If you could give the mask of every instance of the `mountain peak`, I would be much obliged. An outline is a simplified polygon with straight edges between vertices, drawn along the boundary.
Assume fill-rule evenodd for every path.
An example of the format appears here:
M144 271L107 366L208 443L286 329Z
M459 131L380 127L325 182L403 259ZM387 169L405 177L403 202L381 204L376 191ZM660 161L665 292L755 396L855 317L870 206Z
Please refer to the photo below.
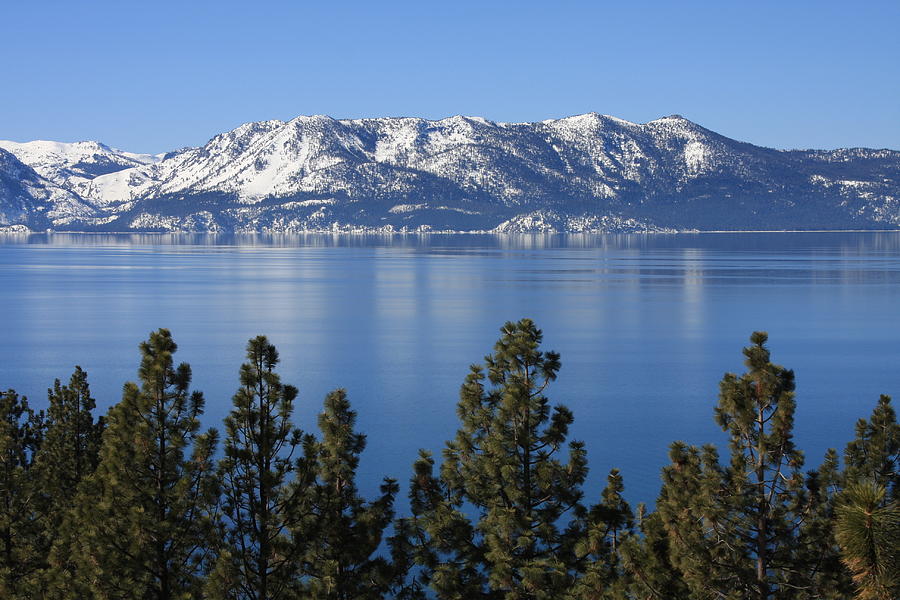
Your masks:
M694 125L696 124L679 114L673 114L667 116L661 117L647 122L647 124L664 123L678 123Z
M59 185L73 185L77 181L85 181L101 175L121 170L154 163L162 160L162 155L137 154L112 148L98 141L60 142L44 140L37 140L23 143L2 140L0 147L14 154L19 160L35 169L40 175Z
M783 152L730 140L675 114L641 124L594 112L534 123L499 123L480 117L457 115L437 120L408 117L337 120L325 114L247 123L212 138L205 145L155 157L126 153L92 141L69 144L0 142L17 160L0 160L2 181L15 182L25 170L37 172L33 193L58 199L50 227L111 230L322 231L651 231L681 229L896 228L900 225L900 152L849 151ZM32 220L0 215L10 224L43 222ZM18 197L32 193L10 183Z
M322 114L316 114L314 115L300 115L292 119L289 123L294 123L298 122L307 123L332 123L338 121L332 117L328 115Z

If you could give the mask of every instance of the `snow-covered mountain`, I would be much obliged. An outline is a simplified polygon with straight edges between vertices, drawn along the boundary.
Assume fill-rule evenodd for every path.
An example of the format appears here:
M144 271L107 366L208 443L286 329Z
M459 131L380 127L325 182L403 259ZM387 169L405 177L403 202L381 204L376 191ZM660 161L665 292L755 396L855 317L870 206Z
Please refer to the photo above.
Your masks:
M40 140L22 143L4 140L0 140L0 148L12 153L21 161L29 165L40 175L59 185L76 186L95 177L129 168L158 162L164 155L135 154L111 148L98 142L88 141L66 143Z
M18 159L15 155L0 148L0 230L34 230L52 228L62 228L85 219L93 221L98 218L98 211L93 206L71 191L41 176L35 170Z
M900 152L888 150L782 151L763 148L725 138L677 115L639 124L594 113L535 123L501 123L461 116L436 121L414 118L340 120L319 116L247 124L212 138L206 145L157 156L129 154L90 141L73 144L0 142L44 184L72 194L80 203L78 212L49 216L49 227L68 230L303 231L654 231L692 229L900 228ZM0 187L0 212L6 224L25 223L28 207L6 212Z

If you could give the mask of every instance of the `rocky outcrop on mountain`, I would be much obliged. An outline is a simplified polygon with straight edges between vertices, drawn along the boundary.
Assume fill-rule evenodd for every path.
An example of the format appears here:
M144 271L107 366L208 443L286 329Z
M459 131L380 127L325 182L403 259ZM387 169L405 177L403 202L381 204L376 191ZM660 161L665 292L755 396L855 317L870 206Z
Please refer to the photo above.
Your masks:
M127 154L92 142L64 145L63 151L47 142L0 146L13 152L45 183L73 195L80 211L47 213L47 226L56 229L122 231L382 231L571 231L642 231L786 229L879 229L900 227L900 152L889 150L780 151L731 140L676 115L641 124L593 113L537 123L501 123L461 116L436 121L414 118L338 120L323 116L250 123L212 138L206 145L157 156ZM22 190L18 209L2 212L8 224L35 222Z

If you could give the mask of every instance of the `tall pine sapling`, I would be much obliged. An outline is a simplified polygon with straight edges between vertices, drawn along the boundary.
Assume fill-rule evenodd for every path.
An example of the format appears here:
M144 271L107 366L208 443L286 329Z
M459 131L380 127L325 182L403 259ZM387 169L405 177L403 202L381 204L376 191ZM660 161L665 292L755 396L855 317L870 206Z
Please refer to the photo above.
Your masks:
M672 465L663 470L664 490L657 507L670 535L673 563L684 575L685 581L694 594L761 600L772 598L797 598L799 593L811 587L813 574L806 562L799 537L809 508L802 468L803 456L794 446L792 433L795 405L793 372L771 362L765 332L755 332L751 337L751 346L744 349L746 372L742 375L726 374L720 384L719 402L715 412L717 422L730 437L730 462L722 467L716 447L708 446L702 450L676 443L671 450Z
M410 494L412 517L397 524L415 549L420 581L431 586L438 598L556 599L572 591L579 567L574 552L581 532L565 526L563 520L581 510L582 486L587 473L586 454L581 442L565 442L573 414L563 406L552 408L544 393L561 366L558 353L541 351L542 332L528 319L504 324L493 354L486 357L484 367L473 365L462 387L457 412L462 424L455 439L447 443L439 474L434 474L434 460L424 450L415 465ZM568 448L567 461L561 452Z
M66 386L57 379L49 391L45 439L35 459L36 472L40 490L39 509L43 524L40 550L51 562L40 584L47 594L55 593L55 588L68 587L75 569L71 550L66 542L64 523L72 507L76 492L83 479L92 474L97 467L105 420L101 417L95 420L93 413L96 403L91 394L86 372L77 366ZM52 550L54 543L58 548Z
M897 422L890 396L882 395L868 420L860 419L856 425L856 439L848 444L845 451L845 478L850 483L868 480L886 488L887 498L900 501L900 426Z
M213 572L207 584L210 597L247 600L278 600L291 596L300 576L299 562L302 546L291 539L292 528L298 528L304 517L300 499L307 491L308 481L290 482L295 469L295 455L302 442L302 432L293 426L291 419L298 390L294 386L283 384L275 370L279 360L278 352L265 336L258 336L247 343L247 362L240 367L240 387L233 397L234 408L225 420L224 458L219 463L218 472L222 493L221 543Z
M213 463L217 432L198 433L204 402L201 392L190 392L191 370L187 364L174 365L173 355L177 348L168 330L160 329L141 345L140 384L126 383L122 401L110 411L97 470L82 484L67 536L77 544L73 550L79 559L79 578L95 595L102 598L172 600L199 596L200 564L210 543L210 514L216 503Z
M63 386L58 378L48 393L47 428L43 444L36 457L36 465L41 482L41 493L45 502L48 535L53 540L65 514L71 507L75 492L83 479L93 473L99 461L99 454L105 422L103 416L95 420L93 413L97 403L91 394L86 372L77 366L68 383Z
M303 557L303 576L308 586L308 597L317 600L377 600L386 596L403 576L402 567L377 554L385 531L394 518L393 505L398 488L394 480L385 478L379 498L368 503L359 494L355 481L360 456L366 445L366 436L355 431L356 412L351 409L345 390L339 389L328 394L324 402L324 409L318 418L321 440L307 442L305 469L315 475L314 483L303 491L311 518L306 532L305 551Z
M40 553L41 525L37 517L36 506L39 490L34 462L43 438L43 413L35 413L29 406L26 397L20 396L13 390L0 392L0 597L13 599L29 597L28 580L44 563L45 557Z
M835 511L841 489L842 477L839 468L839 458L835 449L828 449L820 467L807 473L806 484L807 505L802 524L798 531L795 559L798 569L802 570L806 580L805 588L797 592L797 599L814 598L818 600L843 600L850 595L853 586L848 573L841 562L839 549L834 533Z

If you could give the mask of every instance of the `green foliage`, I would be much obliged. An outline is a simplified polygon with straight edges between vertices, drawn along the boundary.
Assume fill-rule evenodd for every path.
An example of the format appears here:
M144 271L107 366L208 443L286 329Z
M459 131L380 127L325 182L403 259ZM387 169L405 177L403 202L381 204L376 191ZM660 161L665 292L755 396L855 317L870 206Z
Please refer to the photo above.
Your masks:
M804 588L798 593L798 597L828 600L846 599L852 592L852 582L840 559L840 551L834 536L835 510L843 479L837 453L834 449L829 449L820 468L807 472L806 491L808 501L802 524L798 526L794 560L797 569L802 570L806 580Z
M639 600L684 600L690 597L690 593L680 573L670 561L670 547L669 538L659 513L655 511L646 515L644 505L638 505L638 523L640 535L628 535L623 542L621 553L623 569L628 576L627 583L627 597Z
M63 515L71 505L74 491L85 477L93 473L99 461L99 453L105 422L103 418L95 420L93 414L97 403L91 394L85 371L76 366L68 384L63 386L58 378L48 393L47 429L43 444L36 457L42 495L48 500L49 527L51 531L58 527Z
M66 386L57 380L48 392L48 413L35 413L15 391L0 392L0 597L9 599L284 600L468 599L495 600L813 600L886 600L900 597L900 480L900 432L889 396L882 396L869 419L859 420L841 472L837 451L829 450L820 468L803 474L803 456L793 443L794 373L770 361L766 333L755 332L744 350L746 373L723 376L715 415L730 440L727 462L716 447L673 443L655 513L639 507L636 519L625 499L622 475L614 468L596 506L586 507L581 489L588 473L584 445L566 441L573 416L564 406L552 407L545 393L560 369L559 354L541 351L542 332L528 319L503 325L501 336L483 365L473 365L461 389L457 412L462 425L443 452L440 466L424 449L414 465L410 488L410 517L397 520L395 536L385 540L399 486L387 478L373 501L362 498L354 481L367 437L356 431L356 416L342 388L327 395L318 422L320 437L305 435L291 423L297 389L280 381L277 350L262 336L250 340L226 427L223 456L214 470L216 431L200 434L203 394L190 391L191 367L172 361L177 348L167 330L156 331L141 346L140 384L126 383L122 401L97 421L86 373L78 366Z
M44 557L40 553L41 528L35 509L39 490L35 480L34 460L43 439L43 415L34 413L29 406L26 398L11 390L0 393L0 598L29 598L28 580L43 564Z
M262 335L247 343L247 361L241 368L241 387L233 398L234 408L226 420L225 456L218 466L223 498L220 532L222 542L206 587L209 597L260 600L301 597L343 600L348 599L381 598L395 586L400 575L388 559L376 556L384 531L393 519L393 502L398 488L393 480L386 480L380 498L368 504L356 491L355 477L360 455L365 447L365 436L354 431L356 417L343 389L328 394L319 422L321 441L293 427L291 420L297 389L283 384L274 369L278 362L278 352ZM302 456L294 457L302 446Z
M175 367L172 356L177 348L168 330L160 329L141 345L140 384L126 383L122 401L110 411L97 470L83 484L66 534L79 559L81 583L99 598L173 600L197 596L199 567L209 543L210 514L216 502L212 458L216 443L216 431L198 434L204 401L201 392L190 393L191 369L185 362Z
M576 576L575 548L582 531L560 526L564 515L581 512L582 486L587 473L586 454L581 442L568 444L568 461L562 462L558 456L564 445L573 414L562 405L552 409L544 392L561 367L558 353L539 351L542 334L528 318L516 323L505 323L493 354L486 357L484 367L473 365L461 389L457 412L463 425L454 440L447 443L439 475L434 473L434 460L424 450L415 464L410 493L412 519L401 521L400 528L417 547L416 561L421 567L421 580L430 585L439 598L488 598L521 599L558 598L572 591Z
M800 598L815 589L815 566L808 563L811 544L828 543L803 534L803 526L814 509L801 470L804 456L794 447L792 430L795 409L793 372L771 362L764 332L753 333L750 346L744 349L746 372L742 375L726 374L720 384L719 402L715 412L717 422L730 436L730 461L721 466L717 449L709 445L701 449L673 443L670 455L673 464L663 470L664 488L657 507L670 535L672 563L682 572L686 583L694 595L728 598Z
M579 539L575 546L575 555L580 561L579 572L583 571L574 588L573 596L587 600L624 597L627 584L620 562L620 545L630 537L634 527L634 518L630 506L621 495L624 490L623 478L617 469L612 469L607 478L607 485L601 495L601 501L585 513L578 508L579 518L573 531L579 531Z
M900 597L900 471L900 428L889 396L882 395L868 420L860 419L856 425L856 438L847 445L845 452L846 467L844 475L846 487L836 511L835 535L841 548L841 558L851 572L859 599L878 600Z
M861 600L894 600L900 596L900 505L895 501L887 501L885 487L872 479L848 485L838 506L835 533L842 550L842 559L850 570L858 590L857 597Z
M206 588L211 598L259 600L278 600L290 596L299 576L297 544L291 541L291 527L297 527L302 519L299 503L307 482L288 485L294 470L293 456L302 443L302 432L292 426L293 403L298 393L296 387L282 384L279 376L274 370L279 361L278 352L264 335L248 341L246 350L247 362L240 367L240 387L233 398L234 408L225 420L224 458L220 461L217 474L221 485L223 521L220 525L221 544Z
M890 396L882 395L869 420L861 419L856 423L856 439L848 444L845 451L846 477L849 482L869 480L886 488L888 496L894 500L900 501L900 426L897 422Z
M94 421L93 411L96 403L90 392L86 372L77 366L66 386L57 379L48 391L48 406L45 437L35 460L35 477L39 490L38 506L42 522L42 534L39 547L41 554L50 559L52 544L57 545L51 567L41 573L37 584L52 595L60 588L67 588L76 568L71 556L71 548L65 546L64 522L73 506L76 491L84 478L92 474L97 467L102 436L105 424L103 417Z
M366 436L355 431L356 412L351 409L345 390L339 389L328 394L324 402L324 411L319 415L318 424L322 436L320 441L309 440L306 445L305 459L300 471L314 474L313 484L302 490L304 511L310 515L305 530L297 533L305 536L302 559L304 580L308 586L307 597L319 600L378 600L395 587L404 572L385 558L374 555L381 544L383 533L393 520L393 505L398 487L393 479L385 479L381 489L381 496L368 504L358 493L355 478L360 456L366 445ZM298 486L305 479L301 475L298 479Z

